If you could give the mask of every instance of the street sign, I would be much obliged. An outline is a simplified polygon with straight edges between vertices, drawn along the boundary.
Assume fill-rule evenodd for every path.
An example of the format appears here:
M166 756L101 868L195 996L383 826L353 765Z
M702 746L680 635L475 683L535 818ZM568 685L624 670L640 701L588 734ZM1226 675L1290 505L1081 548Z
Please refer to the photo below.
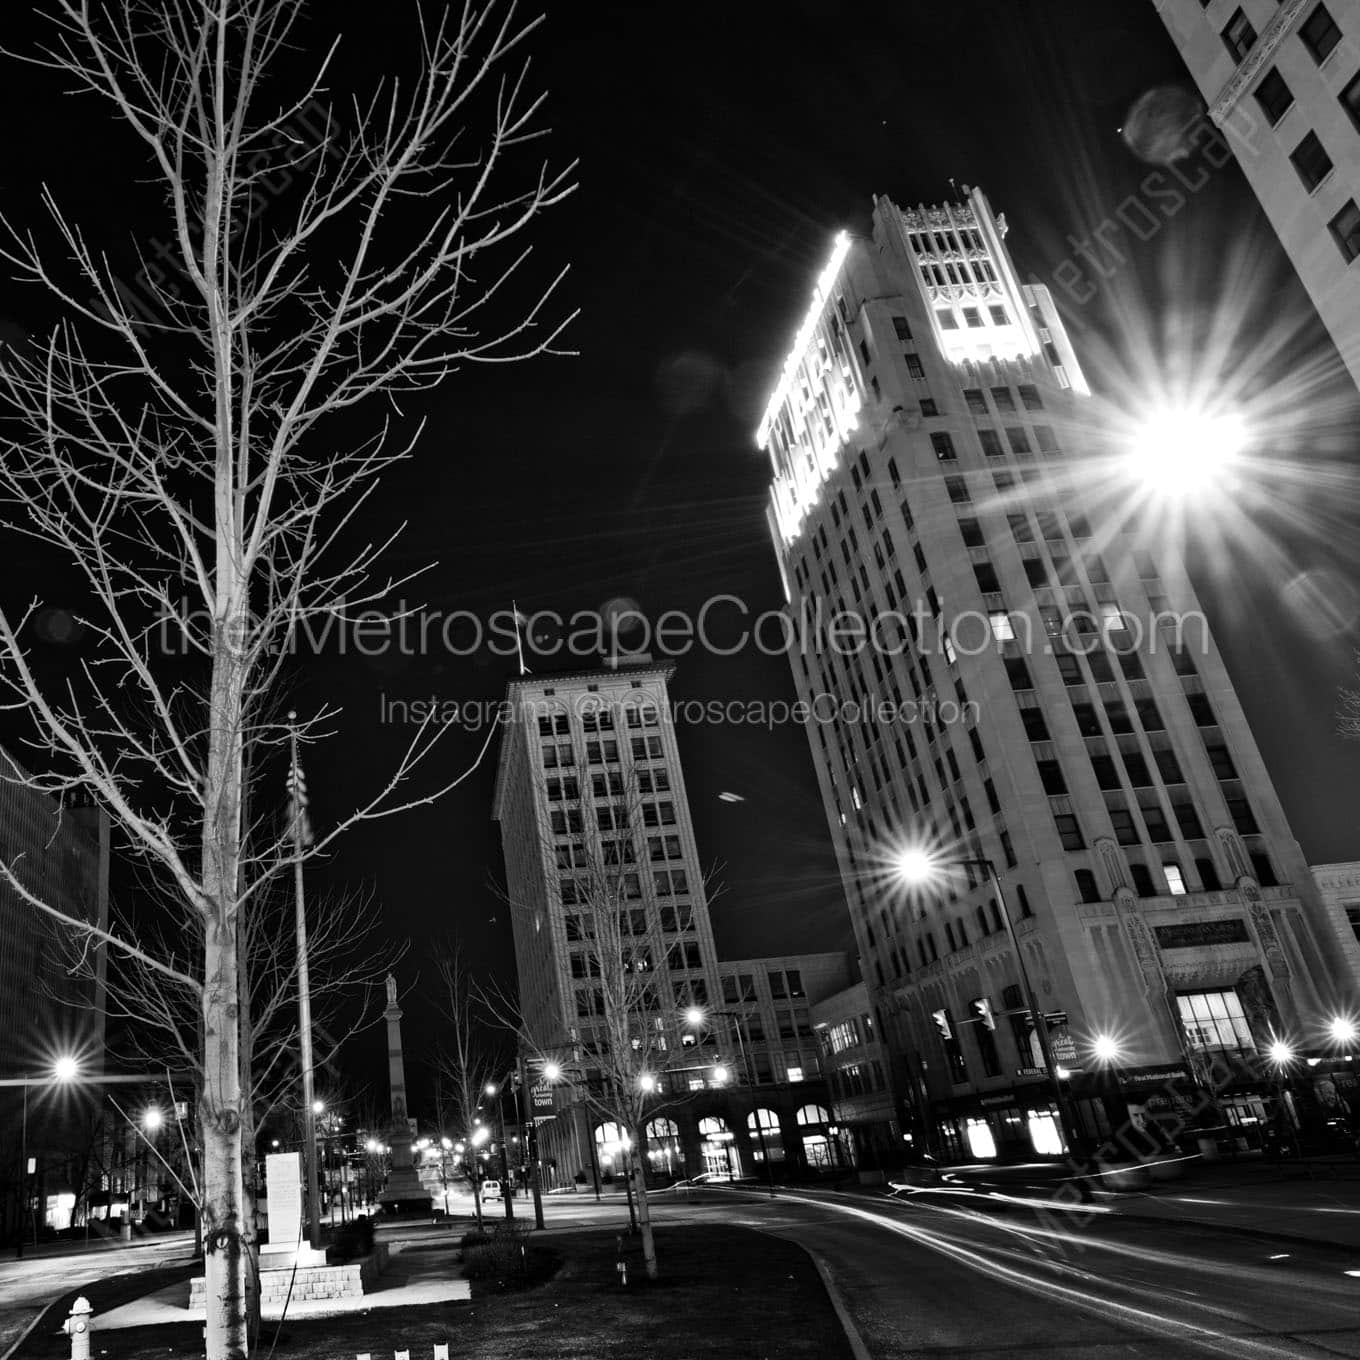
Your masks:
M554 1088L551 1082L545 1079L535 1084L531 1089L531 1108L535 1117L543 1115L551 1116L555 1111Z

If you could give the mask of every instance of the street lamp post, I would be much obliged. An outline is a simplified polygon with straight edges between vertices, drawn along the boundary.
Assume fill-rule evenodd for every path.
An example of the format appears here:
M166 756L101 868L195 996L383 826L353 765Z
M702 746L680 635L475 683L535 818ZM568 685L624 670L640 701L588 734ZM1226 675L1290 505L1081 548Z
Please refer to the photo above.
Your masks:
M529 1169L536 1228L543 1229L545 1224L542 1200L537 1131L537 1124L530 1099L528 1126L523 1123L524 1117L519 1103L520 1091L524 1091L527 1100L527 1072L523 1052L518 1055L517 1067L518 1071L517 1110L520 1119L525 1153L529 1160Z
M742 1069L751 1092L752 1116L756 1125L758 1139L767 1175L768 1194L772 1199L775 1195L772 1166L768 1153L763 1124L755 1090L754 1074L749 1063L742 1027L743 1017L740 1012L718 1010L706 1012L697 1006L687 1011L686 1018L693 1027L699 1027L708 1015L734 1020Z
M1007 937L1016 961L1023 996L1039 1045L1069 1155L1075 1157L1078 1153L1080 1138L1075 1118L1054 1059L1046 1019L1040 1008L1017 936L1008 903L993 861L985 857L965 857L939 862L925 851L909 850L899 858L899 869L903 878L910 882L926 883L943 867L970 866L983 869L997 900Z

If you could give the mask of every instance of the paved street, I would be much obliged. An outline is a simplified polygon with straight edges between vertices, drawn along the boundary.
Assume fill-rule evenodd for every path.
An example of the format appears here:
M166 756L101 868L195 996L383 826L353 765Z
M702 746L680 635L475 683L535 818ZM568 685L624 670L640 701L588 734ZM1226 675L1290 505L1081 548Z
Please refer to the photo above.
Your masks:
M1351 1257L1329 1247L1273 1243L1208 1227L1157 1224L1105 1214L1089 1227L1074 1229L1027 1212L992 1216L971 1207L919 1200L907 1205L835 1197L762 1199L714 1192L722 1217L784 1235L813 1249L830 1269L873 1360L912 1355L965 1355L976 1360L1020 1354L1052 1360L1068 1357L1202 1355L1257 1357L1360 1356L1360 1277L1360 1250Z
M904 1203L870 1195L783 1192L772 1201L762 1193L709 1189L691 1194L661 1192L651 1200L657 1223L725 1221L776 1233L810 1248L832 1277L871 1360L953 1355L978 1360L1023 1355L1039 1360L1096 1357L1232 1356L1261 1360L1289 1357L1360 1356L1360 1245L1271 1241L1209 1224L1132 1218L1110 1203L1085 1222L987 1198L926 1194ZM188 1239L0 1263L0 1354L45 1299L88 1278L151 1268L188 1259ZM544 1201L549 1229L624 1226L628 1211L621 1195L596 1203L593 1196L553 1196ZM1260 1232L1273 1208L1268 1186L1237 1197L1186 1192L1165 1199L1168 1211L1251 1213ZM1352 1217L1354 1207L1319 1187L1312 1192L1314 1220L1330 1223L1329 1209ZM462 1231L462 1221L434 1226L392 1226L383 1236L451 1236ZM532 1222L532 1206L519 1200L516 1216ZM1154 1201L1134 1200L1133 1210L1158 1209Z
M87 1249L82 1246L66 1250L45 1249L43 1253L15 1260L11 1254L0 1260L0 1357L6 1352L31 1321L53 1298L89 1279L110 1277L185 1263L192 1259L193 1233L177 1233L167 1237L125 1246L100 1244Z

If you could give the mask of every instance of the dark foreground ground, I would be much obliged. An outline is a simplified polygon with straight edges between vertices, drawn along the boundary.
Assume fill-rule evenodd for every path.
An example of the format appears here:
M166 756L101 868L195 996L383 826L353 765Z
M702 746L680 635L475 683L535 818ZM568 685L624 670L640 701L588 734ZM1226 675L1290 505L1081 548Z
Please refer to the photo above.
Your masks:
M653 1285L645 1283L639 1248L627 1247L629 1285L618 1283L615 1232L550 1233L539 1240L559 1259L550 1279L534 1287L503 1293L474 1289L473 1301L405 1311L385 1310L283 1324L272 1353L277 1360L346 1360L365 1352L384 1360L399 1348L427 1358L435 1343L449 1342L450 1356L465 1360L595 1360L599 1357L626 1356L631 1360L691 1360L695 1355L732 1360L849 1360L851 1353L814 1264L800 1246L744 1228L717 1224L663 1226L656 1232L663 1279ZM202 1355L201 1323L93 1334L92 1356L116 1360L161 1360ZM128 1281L107 1280L91 1300L97 1313L174 1277L159 1275ZM70 1343L43 1324L18 1352L14 1360L66 1360ZM268 1355L278 1324L266 1322L252 1355ZM60 1322L69 1298L48 1316Z

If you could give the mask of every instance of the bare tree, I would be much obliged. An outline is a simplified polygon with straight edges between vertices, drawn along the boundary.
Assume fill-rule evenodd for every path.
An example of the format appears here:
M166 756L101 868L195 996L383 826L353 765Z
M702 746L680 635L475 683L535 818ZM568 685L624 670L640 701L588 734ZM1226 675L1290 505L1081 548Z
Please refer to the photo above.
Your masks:
M520 285L528 228L572 189L571 174L518 155L534 136L543 98L530 91L523 53L537 20L520 21L512 0L469 0L420 33L417 73L333 112L327 87L333 48L300 86L287 83L301 43L299 0L48 0L52 37L34 59L77 89L98 96L139 148L125 181L151 180L166 226L161 239L141 243L141 298L133 298L99 246L45 194L53 240L8 223L2 255L20 280L38 286L58 316L44 337L0 352L0 386L8 416L0 446L0 516L63 553L81 574L89 660L67 681L45 684L25 645L27 613L0 613L0 684L30 722L37 787L58 797L83 790L110 814L125 850L147 858L201 925L196 959L93 928L26 890L7 864L0 871L29 905L191 992L199 1010L208 1360L246 1355L238 916L245 902L291 862L286 835L242 851L242 753L286 738L267 701L298 629L380 605L396 583L375 573L385 540L352 540L378 478L414 441L391 443L386 419L356 438L354 411L367 400L431 387L467 363L509 361L553 351L565 322L546 319L552 289ZM437 796L404 789L431 746L422 728L382 787L361 798L309 852L317 855L351 824ZM320 736L330 716L323 712L300 724L303 741ZM165 625L184 657L167 664Z
M477 1004L477 991L464 964L459 947L454 943L440 953L437 961L442 990L439 1006L446 1023L446 1037L438 1047L435 1060L441 1100L451 1108L456 1133L468 1146L475 1214L479 1229L483 1226L480 1180L475 1171L477 1151L473 1139L476 1132L478 1113L488 1084L497 1079L500 1070L493 1047L488 1043L488 1029L492 1017Z

